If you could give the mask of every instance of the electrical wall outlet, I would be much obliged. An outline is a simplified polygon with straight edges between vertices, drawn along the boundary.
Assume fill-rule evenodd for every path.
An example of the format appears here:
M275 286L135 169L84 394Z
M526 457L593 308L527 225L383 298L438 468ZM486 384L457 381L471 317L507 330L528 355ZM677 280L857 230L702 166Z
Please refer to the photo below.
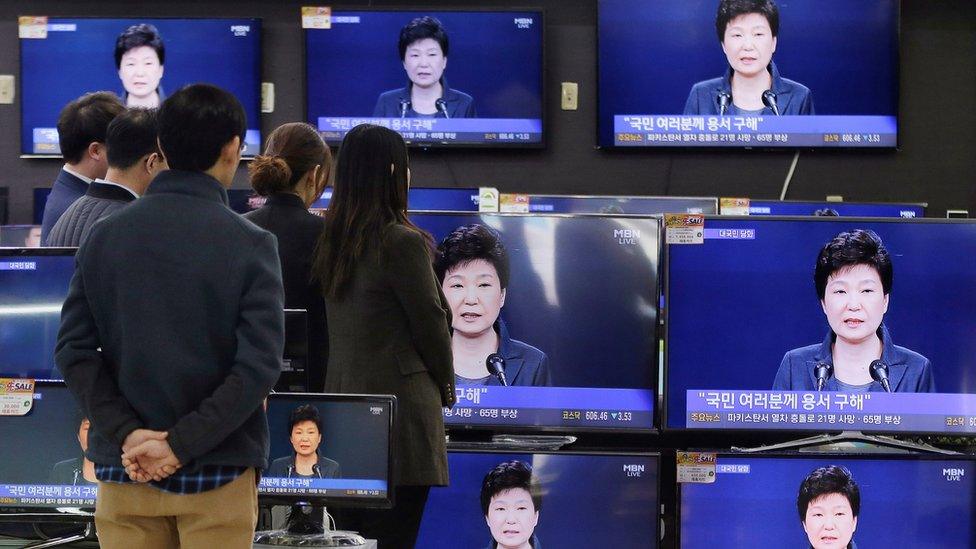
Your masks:
M0 104L13 104L15 95L15 80L14 75L5 74L0 76Z
M561 82L561 106L562 110L578 110L578 83L572 82Z
M273 113L275 106L275 100L274 83L262 82L261 87L261 113Z

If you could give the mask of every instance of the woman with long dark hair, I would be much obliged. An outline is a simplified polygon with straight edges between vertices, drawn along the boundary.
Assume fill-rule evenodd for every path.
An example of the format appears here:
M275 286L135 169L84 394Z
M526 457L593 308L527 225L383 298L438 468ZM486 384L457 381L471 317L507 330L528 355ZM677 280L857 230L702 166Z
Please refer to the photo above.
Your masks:
M409 176L407 148L399 134L382 126L358 125L346 135L338 153L334 189L312 271L321 281L326 302L330 348L325 391L341 393L394 394L397 398L396 457L392 482L396 487L396 506L390 510L345 510L342 527L359 531L365 536L379 540L379 548L413 547L430 486L447 485L448 476L442 407L451 407L455 401L449 309L432 267L432 237L411 223L406 214Z

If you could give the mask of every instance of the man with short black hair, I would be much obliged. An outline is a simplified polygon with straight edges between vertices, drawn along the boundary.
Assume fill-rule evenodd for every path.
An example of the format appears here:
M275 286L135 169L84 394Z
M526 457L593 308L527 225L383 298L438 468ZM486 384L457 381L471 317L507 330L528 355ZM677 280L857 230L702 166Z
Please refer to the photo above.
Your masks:
M108 126L105 144L107 151L108 170L104 178L95 179L90 185L85 195L70 205L48 234L47 245L59 247L77 247L84 241L90 228L96 221L113 213L145 193L152 179L160 172L168 168L158 148L156 110L133 108L117 116Z
M61 152L66 162L55 181L46 203L42 221L41 242L45 246L50 231L67 208L76 200L85 194L90 183L97 178L104 178L107 170L105 143L107 128L111 121L125 109L118 97L110 92L96 92L84 95L65 106L60 113L57 125Z
M229 210L227 195L239 162L245 130L245 113L232 94L210 85L196 84L179 90L164 102L158 114L158 144L171 169L158 174L143 197L96 224L76 255L76 268L63 309L55 360L67 384L91 422L88 453L100 482L95 517L101 547L108 549L136 547L193 547L250 548L257 517L257 472L268 466L269 434L263 402L279 377L284 338L283 287L275 237Z

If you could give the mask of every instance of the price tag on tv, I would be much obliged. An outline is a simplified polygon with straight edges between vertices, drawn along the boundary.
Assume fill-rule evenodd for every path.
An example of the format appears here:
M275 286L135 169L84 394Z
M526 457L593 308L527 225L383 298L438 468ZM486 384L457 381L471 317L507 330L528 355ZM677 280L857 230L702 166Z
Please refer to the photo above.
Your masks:
M0 378L0 416L22 416L27 414L31 410L33 402L35 383L33 379L22 379Z
M301 8L302 18L302 29L331 29L331 7L325 7L305 6Z
M749 215L750 199L748 198L720 198L720 215Z
M530 200L529 195L523 194L502 193L499 197L499 211L503 213L529 213Z
M18 18L19 38L24 39L47 39L47 32L48 16L21 16Z
M497 189L492 187L479 187L479 212L499 212L499 193Z
M704 240L704 216L700 214L684 214L665 214L666 240L666 244L703 244Z
M677 460L677 482L682 483L714 483L716 472L716 454L704 452L677 452L676 456Z

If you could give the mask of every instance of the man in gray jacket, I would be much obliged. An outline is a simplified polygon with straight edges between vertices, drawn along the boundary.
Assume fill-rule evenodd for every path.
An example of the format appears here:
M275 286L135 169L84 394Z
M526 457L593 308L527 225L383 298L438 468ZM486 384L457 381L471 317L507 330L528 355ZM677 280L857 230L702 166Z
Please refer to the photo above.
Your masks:
M275 237L229 210L226 191L236 173L246 127L244 110L234 96L212 85L197 84L182 89L168 98L159 110L159 145L171 169L157 175L144 197L95 224L76 256L76 268L62 312L62 321L55 356L56 364L91 423L87 456L94 464L99 486L95 520L102 548L220 547L224 549L250 547L257 518L256 472L268 466L269 438L263 402L279 376L283 346L283 291Z

